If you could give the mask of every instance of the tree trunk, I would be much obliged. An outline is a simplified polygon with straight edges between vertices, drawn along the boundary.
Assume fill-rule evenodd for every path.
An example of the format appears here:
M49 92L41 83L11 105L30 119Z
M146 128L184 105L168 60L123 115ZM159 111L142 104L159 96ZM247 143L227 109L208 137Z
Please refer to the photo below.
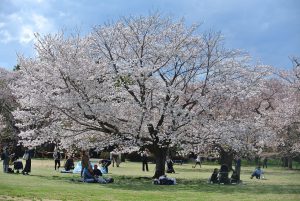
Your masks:
M163 148L158 145L159 139L157 136L158 132L154 127L153 124L149 123L151 124L147 124L148 130L150 134L154 139L152 146L149 146L150 151L154 154L155 158L156 167L155 168L155 173L153 177L154 178L158 178L163 175L165 174L165 165L167 152L168 148L167 147ZM156 137L153 137L154 136Z
M156 165L155 169L155 173L153 177L154 178L158 178L163 175L165 174L165 165L167 152L167 148L164 148L156 147L153 152L153 153L155 157L155 161Z
M231 169L232 171L232 165L233 157L234 157L232 152L228 151L227 153L226 151L222 149L220 152L220 161L219 159L220 165L226 164L230 171Z
M255 162L256 166L261 166L261 160L259 156L255 156Z
M291 169L292 169L292 157L288 157L288 168Z
M283 157L282 160L282 166L284 167L288 167L288 161L287 157Z

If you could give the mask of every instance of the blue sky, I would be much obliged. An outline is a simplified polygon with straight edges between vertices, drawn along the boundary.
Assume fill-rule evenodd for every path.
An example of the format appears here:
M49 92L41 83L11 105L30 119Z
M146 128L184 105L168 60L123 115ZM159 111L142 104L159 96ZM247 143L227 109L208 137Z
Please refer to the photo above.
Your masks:
M75 28L80 29L82 33L88 33L94 25L100 25L106 22L118 19L123 16L131 15L135 16L142 15L147 15L152 12L158 11L164 15L173 17L176 19L185 18L187 24L202 23L199 31L206 31L210 29L217 31L221 31L224 37L227 47L241 49L248 52L256 62L281 68L291 68L291 63L288 56L300 56L300 0L122 0L5 0L0 0L0 66L11 70L17 62L17 54L22 54L26 56L30 56L34 55L33 43L34 38L33 33L38 32L42 34L54 33L62 29L71 30Z

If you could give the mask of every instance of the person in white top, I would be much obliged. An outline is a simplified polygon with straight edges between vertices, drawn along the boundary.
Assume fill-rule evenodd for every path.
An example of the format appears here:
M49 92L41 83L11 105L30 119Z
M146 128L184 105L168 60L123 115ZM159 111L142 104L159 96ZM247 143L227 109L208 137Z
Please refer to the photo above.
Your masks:
M201 169L201 157L199 153L198 155L195 161L196 161L195 165L191 167L196 168L197 164L200 166Z

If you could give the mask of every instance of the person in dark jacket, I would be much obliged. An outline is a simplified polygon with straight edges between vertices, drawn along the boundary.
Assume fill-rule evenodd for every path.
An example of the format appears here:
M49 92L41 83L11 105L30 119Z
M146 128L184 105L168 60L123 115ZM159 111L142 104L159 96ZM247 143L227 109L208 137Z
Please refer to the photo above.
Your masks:
M209 180L210 183L218 183L218 178L219 170L216 168L215 168Z
M263 161L263 168L267 168L268 158L266 156Z
M29 151L27 149L24 154L23 158L25 161L25 166L22 172L23 175L26 175L24 174L28 175L29 173L30 171L31 173L31 155Z
M98 165L96 164L95 163L93 171L93 175L96 177L102 176L102 172L98 169Z
M3 171L4 173L8 173L9 163L10 159L9 155L8 148L4 148L2 153L1 156L1 160L3 160Z
M69 157L68 156L64 166L65 167L65 171L71 171L69 170L74 169L74 160L72 156Z
M167 171L165 172L170 173L175 173L175 171L173 167L174 162L173 162L171 158L167 158L166 162L167 166Z
M141 155L142 161L142 169L144 172L146 168L146 171L149 171L148 166L148 154L149 156L148 151L146 148L142 153Z

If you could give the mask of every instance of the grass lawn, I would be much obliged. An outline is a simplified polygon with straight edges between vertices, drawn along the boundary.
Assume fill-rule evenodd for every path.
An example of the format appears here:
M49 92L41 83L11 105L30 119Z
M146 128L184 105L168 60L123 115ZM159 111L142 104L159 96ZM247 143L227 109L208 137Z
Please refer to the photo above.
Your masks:
M121 168L110 167L110 173L106 176L115 178L115 182L111 184L90 184L71 181L79 179L80 175L76 174L64 174L54 171L54 161L50 160L32 160L32 172L28 177L21 174L4 174L1 168L0 179L0 200L85 200L131 200L141 201L144 200L170 200L174 201L179 200L185 200L189 201L196 200L221 201L230 200L259 200L263 201L270 200L300 200L300 170L295 170L291 171L276 167L268 167L265 171L266 180L250 179L250 175L254 167L242 167L242 173L241 178L244 182L239 185L229 185L207 184L207 178L211 175L212 169L218 166L204 164L201 168L192 169L192 164L174 165L176 174L169 174L168 177L176 177L178 185L168 186L153 185L151 176L153 176L154 164L150 164L150 172L141 172L141 163L126 162L121 164Z

